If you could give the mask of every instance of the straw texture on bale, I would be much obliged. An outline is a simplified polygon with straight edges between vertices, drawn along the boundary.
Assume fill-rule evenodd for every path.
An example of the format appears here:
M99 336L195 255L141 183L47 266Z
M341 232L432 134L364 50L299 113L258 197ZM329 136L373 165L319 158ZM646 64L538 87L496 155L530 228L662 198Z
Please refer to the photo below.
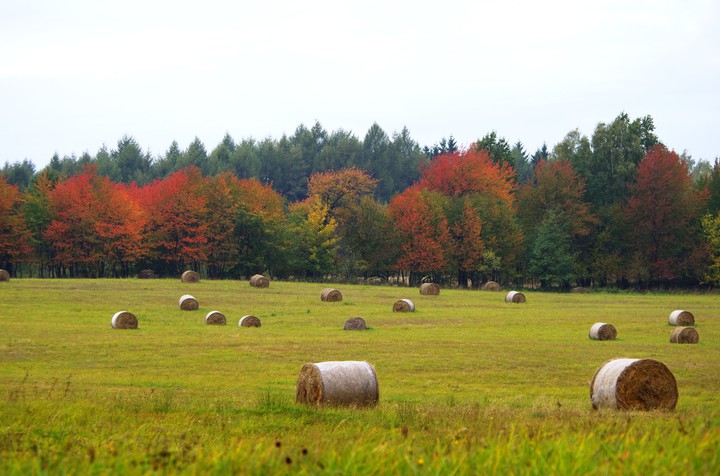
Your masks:
M420 287L420 294L425 295L439 295L440 291L440 287L438 284L434 283L423 283Z
M407 299L400 299L394 303L393 308L393 312L415 312L415 305L411 300Z
M524 294L520 292L515 291L511 291L506 295L505 300L508 303L524 303L526 302L526 298Z
M347 319L344 325L344 330L366 330L367 326L365 320L361 317L354 317Z
M375 406L379 400L379 389L376 374L372 365L364 361L334 361L332 362L308 363L303 366L299 375L296 388L296 402L301 404L320 405L355 406Z
M589 289L588 289L584 287L575 287L570 291L573 293L588 293L590 292Z
M254 287L262 288L266 288L269 287L269 279L263 275L257 274L253 275L250 279L250 285Z
M222 313L218 311L210 311L205 317L205 324L210 325L226 325L227 321L226 320L226 316Z
M139 272L139 278L142 279L151 279L155 278L155 274L153 270L151 269L144 269Z
M502 290L501 285L494 281L489 281L482 285L482 290L486 291L490 291L497 292Z
M191 295L187 294L180 297L179 302L180 309L188 311L197 310L199 307L199 302Z
M693 326L695 322L694 316L691 312L683 310L676 310L669 314L669 325L678 326Z
M602 341L607 340L615 340L617 336L616 328L612 325L607 323L595 323L591 328L589 332L589 338L593 340L598 340Z
M338 302L342 301L342 295L340 291L336 289L332 288L325 288L321 293L321 300L324 302Z
M238 327L261 327L261 322L259 318L253 315L246 315L241 318L238 323Z
M602 366L595 374L590 385L590 398L594 409L605 408L623 410L654 410L658 409L671 410L675 408L678 398L677 384L674 376L664 364L658 361L650 359L634 359L622 358L609 361Z
M138 321L135 315L129 312L125 311L119 311L113 315L111 320L111 324L114 329L138 329Z
M188 271L183 272L181 276L181 281L185 283L196 283L200 281L200 276L197 272L190 270L186 270Z
M6 282L10 280L10 276L9 272L4 269L0 269L0 282Z
M672 332L670 338L670 343L687 344L697 344L699 341L699 335L696 329L692 327L676 327Z

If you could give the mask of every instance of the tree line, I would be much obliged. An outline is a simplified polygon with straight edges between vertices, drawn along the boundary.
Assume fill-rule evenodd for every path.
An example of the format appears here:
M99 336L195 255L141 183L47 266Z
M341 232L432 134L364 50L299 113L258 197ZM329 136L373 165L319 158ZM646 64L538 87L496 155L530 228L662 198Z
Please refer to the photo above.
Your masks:
M388 280L400 278L413 284L425 279L462 286L478 286L488 280L545 287L594 286L642 287L716 285L720 283L720 163L695 162L666 148L657 137L651 116L634 119L623 113L608 124L599 122L591 138L573 130L551 149L544 146L529 156L520 142L512 146L493 131L464 149L451 137L421 149L406 129L389 136L375 123L362 140L343 130L327 133L318 122L310 129L300 125L292 136L258 141L248 139L236 143L228 134L209 155L197 138L184 152L174 142L163 156L152 158L130 137L123 137L112 151L104 147L94 156L55 158L40 172L28 161L3 166L0 181L0 266L17 276L127 277L149 268L161 276L175 276L188 267L213 278L243 278L259 272L286 279Z

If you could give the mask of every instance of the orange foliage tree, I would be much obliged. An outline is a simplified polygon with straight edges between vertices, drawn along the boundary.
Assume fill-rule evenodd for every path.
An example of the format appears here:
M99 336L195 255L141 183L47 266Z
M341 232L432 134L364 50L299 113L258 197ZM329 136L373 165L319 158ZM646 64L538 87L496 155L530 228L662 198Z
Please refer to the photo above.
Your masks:
M142 236L145 215L123 186L111 183L107 177L97 176L95 166L87 166L83 172L57 184L50 194L50 203L52 219L44 234L54 251L53 259L56 264L69 271L72 276L104 276L108 275L127 276L133 264L145 254Z
M31 251L29 244L30 240L30 233L27 227L22 210L22 198L16 185L10 185L4 176L0 175L0 268L4 269L11 273L13 272L13 265L19 260L26 258Z

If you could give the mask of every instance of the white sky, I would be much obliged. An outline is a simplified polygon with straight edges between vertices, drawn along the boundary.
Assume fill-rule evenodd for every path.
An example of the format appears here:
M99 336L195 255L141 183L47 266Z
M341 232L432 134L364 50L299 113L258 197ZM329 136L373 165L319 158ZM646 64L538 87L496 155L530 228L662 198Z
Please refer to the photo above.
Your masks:
M155 157L164 153L175 139L183 150L197 135L210 153L227 131L234 139L290 136L301 122L310 128L317 119L328 132L343 128L362 139L374 121L390 134L406 126L422 147L452 135L465 146L493 130L513 144L520 139L530 154L546 142L550 148L575 128L590 137L598 122L610 122L623 110L633 118L652 115L658 136L668 147L708 161L720 155L720 3L716 0L479 0L457 1L327 0L196 1L110 0L1 0L0 5L0 164L30 159L41 169L53 155L94 154L104 144L113 149L122 135L130 135Z

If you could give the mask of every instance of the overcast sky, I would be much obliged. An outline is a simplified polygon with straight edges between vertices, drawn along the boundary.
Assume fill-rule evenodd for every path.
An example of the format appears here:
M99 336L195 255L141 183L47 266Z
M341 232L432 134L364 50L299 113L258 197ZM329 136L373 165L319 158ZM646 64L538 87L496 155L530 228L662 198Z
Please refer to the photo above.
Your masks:
M546 142L550 148L575 128L590 137L598 122L610 122L624 110L631 118L652 115L659 138L671 149L688 152L695 159L712 160L720 155L720 8L718 0L498 0L453 1L331 0L191 1L1 0L0 5L0 165L29 159L42 169L53 155L95 154L103 144L112 150L123 135L131 136L154 157L164 154L174 139L184 150L196 136L210 153L227 132L235 139L290 136L301 122L310 127L318 120L328 132L340 129L352 132L361 139L375 121L390 135L406 126L422 147L452 135L465 146L494 130L512 144L520 140L530 154Z

